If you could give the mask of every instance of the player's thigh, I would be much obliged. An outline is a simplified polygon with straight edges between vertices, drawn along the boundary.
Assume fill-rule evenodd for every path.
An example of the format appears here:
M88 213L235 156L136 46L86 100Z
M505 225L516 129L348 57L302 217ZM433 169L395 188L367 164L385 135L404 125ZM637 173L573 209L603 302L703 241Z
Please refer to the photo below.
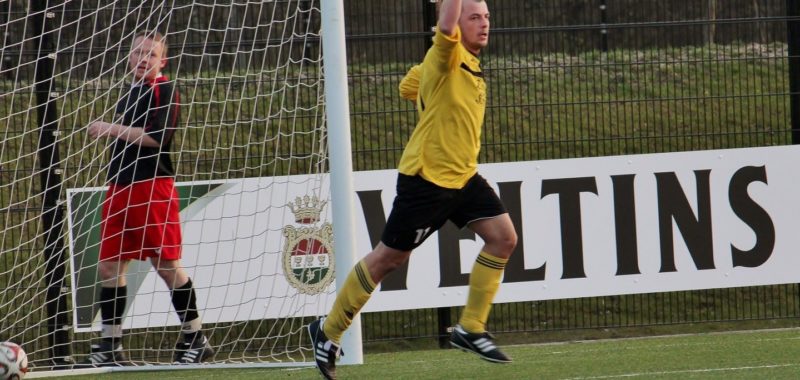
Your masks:
M147 226L152 226L153 231L145 230L145 236L148 246L154 247L162 260L178 260L181 258L182 242L182 235L180 223L180 205L178 195L170 178L170 181L162 181L159 185L159 201L156 206L159 210L151 210L151 215L155 215L157 219Z
M146 250L152 249L161 250L166 247L174 249L180 245L181 233L180 235L179 200L171 179L158 179L137 184L136 196L131 197L126 225L127 229L132 232L137 231L141 233L142 248Z
M110 259L118 256L125 251L123 237L126 231L125 223L126 224L129 189L112 185L107 193L101 209L101 228L100 254L99 258L102 260Z
M110 219L114 220L115 229L120 230L116 238L108 240L118 252L119 256L126 259L143 259L147 257L162 256L166 259L180 259L181 240L178 196L174 189L173 181L169 178L158 178L153 180L141 181L124 187L125 195L121 192L115 196L112 208L117 210L124 209L123 214L117 211L111 212ZM123 227L118 227L121 221Z
M517 243L517 234L508 213L506 213L490 218L477 220L468 224L469 229L479 235L484 242L484 250L489 253L495 256L505 258L509 257L512 253Z
M455 205L458 198L458 190L442 188L418 176L409 176L401 174L398 176L397 193L381 239L386 246L401 251L411 251L423 242L446 222Z
M457 206L450 216L450 220L460 228L471 224L480 220L491 219L508 212L496 192L480 174L476 174L470 180L460 193L460 198Z
M116 278L125 274L127 271L129 260L123 259L119 257L115 257L107 259L101 259L98 264L98 273L101 280L108 280Z
M187 283L189 278L187 273L183 268L179 260L166 259L160 256L150 257L150 261L153 267L157 271L158 275L162 278L169 289L173 289L177 287L180 287Z

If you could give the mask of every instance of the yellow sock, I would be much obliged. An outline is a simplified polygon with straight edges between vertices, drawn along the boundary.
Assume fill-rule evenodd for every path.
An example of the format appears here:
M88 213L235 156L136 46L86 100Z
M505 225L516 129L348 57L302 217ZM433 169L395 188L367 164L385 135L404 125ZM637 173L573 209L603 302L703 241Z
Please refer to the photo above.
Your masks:
M338 345L344 332L350 325L354 316L358 313L363 306L369 299L376 286L369 273L366 265L362 258L354 267L348 275L342 288L338 292L335 302L323 325L323 330L326 336L332 341Z
M494 297L499 287L501 278L508 259L504 259L493 256L485 252L481 252L475 262L469 280L469 292L466 305L458 323L468 332L473 333L481 333L485 332L485 327Z

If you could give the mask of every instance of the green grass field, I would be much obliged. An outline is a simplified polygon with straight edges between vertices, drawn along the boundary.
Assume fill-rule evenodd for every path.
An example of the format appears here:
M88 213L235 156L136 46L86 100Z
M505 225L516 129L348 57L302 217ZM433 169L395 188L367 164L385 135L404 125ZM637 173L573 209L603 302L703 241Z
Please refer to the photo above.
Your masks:
M514 363L505 365L484 362L473 355L454 350L411 351L365 355L365 364L356 366L340 366L337 373L340 379L549 379L795 379L800 377L800 329L781 329L625 339L588 341L551 344L506 346L505 350L515 359ZM169 380L199 379L249 380L254 379L321 379L315 368L298 368L294 369L223 369L185 370L155 373L151 372L121 372L93 375L56 377L56 379L83 380L127 380L168 376Z

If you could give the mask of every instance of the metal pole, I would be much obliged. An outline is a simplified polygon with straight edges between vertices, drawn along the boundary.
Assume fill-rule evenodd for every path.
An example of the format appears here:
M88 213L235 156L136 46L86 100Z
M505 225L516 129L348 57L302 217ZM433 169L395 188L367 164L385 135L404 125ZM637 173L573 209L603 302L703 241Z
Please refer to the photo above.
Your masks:
M787 18L787 43L788 47L787 52L789 84L790 127L791 131L791 140L792 144L800 144L800 20L797 19L800 14L800 0L786 0Z
M446 349L452 347L449 343L449 338L451 323L451 308L447 307L441 307L436 309L437 315L438 342L440 347ZM422 0L423 13L424 31L433 33L438 19L436 12L436 0ZM430 35L426 34L424 38L425 47L425 51L429 50L433 43Z
M787 29L789 92L790 118L790 124L792 140L792 144L800 144L800 19L800 0L786 0L787 18Z
M355 207L355 193L352 181L352 166L349 104L343 0L321 0L322 36L326 110L330 165L332 218L334 229L334 242L337 289L341 289L350 270L356 264ZM341 360L341 364L363 364L362 338L360 316L356 314L351 325L342 337L341 346L344 353Z
M426 32L433 32L437 22L436 5L437 0L422 0L423 16L423 27ZM424 51L426 52L433 45L432 39L430 35L426 34L423 38L424 38Z
M606 28L608 20L607 19L607 4L606 0L601 0L599 8L600 10L600 19L602 28L600 29L601 37L601 52L608 52L608 29Z
M47 1L31 0L30 5L32 33L37 52L34 89L37 103L36 109L40 130L38 145L39 172L43 198L42 213L42 223L44 230L44 257L46 265L44 276L46 291L45 308L51 359L54 368L59 369L72 364L67 305L67 294L63 291L66 271L65 260L65 250L63 238L64 216L64 206L61 201L62 188L61 171L59 167L60 157L58 147L58 127L56 95L54 91L53 76L56 58L52 35L55 16Z
M10 21L10 1L0 1L0 24L5 24L7 27L0 31L1 35L0 36L0 72L5 68L11 68L11 57L9 53L4 53L1 51L7 47L9 34L8 29L8 25ZM12 72L9 70L5 75L8 80L13 79Z
M313 5L311 0L304 0L300 2L299 7L303 13L302 20L305 33L308 32L312 16L311 10ZM312 53L312 43L306 42L304 49L304 58L308 59L313 56Z

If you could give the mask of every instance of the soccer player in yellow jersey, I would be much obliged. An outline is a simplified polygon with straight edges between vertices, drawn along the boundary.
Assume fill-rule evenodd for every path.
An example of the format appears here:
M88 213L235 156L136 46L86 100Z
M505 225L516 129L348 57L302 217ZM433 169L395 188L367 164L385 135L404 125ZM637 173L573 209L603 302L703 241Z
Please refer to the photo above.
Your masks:
M400 161L396 197L379 244L352 269L342 287L328 316L313 322L309 326L317 366L326 379L335 379L335 363L339 353L339 342L344 331L350 326L353 317L369 299L372 292L385 276L408 260L412 251L448 220L460 227L467 227L479 235L484 243L471 272L466 306L450 338L453 346L472 352L491 362L506 363L512 360L496 347L485 325L506 264L516 245L517 236L508 213L496 193L476 170L486 99L486 89L478 55L488 42L490 24L488 6L484 0L444 0L441 4L438 23L433 42L422 63L411 70L400 86L401 96L411 98L417 82L416 104L420 118Z

